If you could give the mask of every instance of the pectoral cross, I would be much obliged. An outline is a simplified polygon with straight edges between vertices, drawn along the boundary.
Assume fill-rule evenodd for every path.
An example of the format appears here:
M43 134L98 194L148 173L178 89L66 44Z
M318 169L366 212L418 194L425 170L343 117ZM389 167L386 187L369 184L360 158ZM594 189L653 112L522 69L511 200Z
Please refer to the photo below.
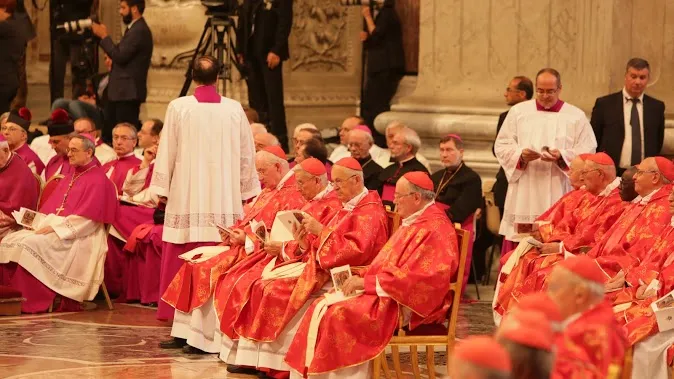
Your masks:
M57 215L64 210L64 207L62 206L58 207L60 208L56 208L57 213L56 211L56 213Z

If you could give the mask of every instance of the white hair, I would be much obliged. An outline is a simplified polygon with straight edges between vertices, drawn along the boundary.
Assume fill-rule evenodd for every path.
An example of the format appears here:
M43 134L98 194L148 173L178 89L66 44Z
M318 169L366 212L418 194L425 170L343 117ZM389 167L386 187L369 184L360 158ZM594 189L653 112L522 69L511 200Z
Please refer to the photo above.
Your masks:
M366 136L366 140L371 144L374 144L374 140L371 134L366 132L362 130L356 129L354 129L350 131L349 134L354 134L362 135Z
M0 141L0 149L9 149L9 145L7 140L2 140L4 141Z
M258 138L262 138L263 144L264 142L266 146L276 146L280 145L280 143L277 137L270 133L266 132L258 134Z
M387 125L385 130L388 131L391 129L402 129L407 127L407 125L402 122L398 120L394 120L390 122Z
M405 143L412 147L412 154L415 155L421 147L421 141L419 136L416 131L408 127L407 126L400 131L405 139Z
M127 128L132 131L132 134L134 139L137 139L137 130L135 126L131 124L126 122L121 122L123 123L118 123L112 130L113 133L116 129L124 127Z
M311 129L318 130L318 129L314 124L310 123L303 123L296 126L293 132L293 137L295 137L296 138L299 132L303 129Z
M617 174L616 169L614 165L602 165L595 162L594 161L586 160L585 163L590 165L590 167L598 169L602 171L607 177L611 178L615 178Z
M327 173L319 175L314 175L303 169L300 164L297 164L293 169L296 173L298 172L302 172L312 177L318 177L322 186L326 186L328 183Z
M431 190L424 189L412 183L408 180L405 178L400 178L403 180L408 184L410 193L419 193L422 199L428 202L429 202L435 199L435 191Z
M573 272L567 269L565 269L569 275L568 276L567 284L584 286L593 296L599 299L603 299L605 295L605 289L604 285L585 279Z
M253 123L249 126L251 126L252 133L253 135L266 133L268 132L264 124L258 123Z
M338 167L343 170L344 170L347 175L350 176L357 176L361 179L361 183L364 183L364 180L363 171L355 170L342 166L341 166L336 165L332 167Z
M0 115L0 123L7 120L10 114L10 112L5 112Z
M282 167L284 172L287 172L289 169L289 165L287 161L267 151L261 150L256 153L256 158L261 158L265 162L269 164L278 164Z

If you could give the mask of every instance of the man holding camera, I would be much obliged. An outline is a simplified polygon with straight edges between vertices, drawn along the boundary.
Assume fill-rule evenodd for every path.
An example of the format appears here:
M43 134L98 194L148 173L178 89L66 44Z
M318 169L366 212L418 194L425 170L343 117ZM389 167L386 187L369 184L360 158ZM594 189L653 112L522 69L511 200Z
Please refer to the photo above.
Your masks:
M120 14L125 25L127 25L123 36L119 43L115 44L109 36L106 25L92 23L92 32L101 39L100 46L112 61L112 67L107 88L108 101L104 109L105 117L105 125L102 136L103 140L109 143L112 138L112 127L120 123L126 122L139 127L140 104L145 102L147 95L147 77L150 65L153 48L152 34L142 15L145 9L145 0L120 0Z
M270 127L270 132L276 136L284 150L288 152L288 141L284 102L282 70L282 61L289 59L288 39L292 25L293 9L293 0L245 0L241 8L237 34L238 63L246 66L249 101L249 105L258 111L263 123L268 123Z

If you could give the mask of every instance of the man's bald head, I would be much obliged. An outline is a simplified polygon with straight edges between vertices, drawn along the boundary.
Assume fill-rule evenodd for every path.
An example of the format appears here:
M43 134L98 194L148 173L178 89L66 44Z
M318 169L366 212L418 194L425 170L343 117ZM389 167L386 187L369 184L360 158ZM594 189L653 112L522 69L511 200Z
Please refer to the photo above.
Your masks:
M218 75L220 71L220 65L216 58L212 56L208 55L204 55L204 56L197 58L194 62L192 69L192 73L194 82L200 85L211 85L217 82Z
M595 195L597 195L603 191L607 186L615 180L616 176L616 170L614 165L603 165L587 159L584 164L584 168L582 172L582 181L588 191Z
M647 195L660 188L669 182L660 171L656 162L655 158L650 157L643 160L637 167L637 171L634 176L635 190L642 197Z

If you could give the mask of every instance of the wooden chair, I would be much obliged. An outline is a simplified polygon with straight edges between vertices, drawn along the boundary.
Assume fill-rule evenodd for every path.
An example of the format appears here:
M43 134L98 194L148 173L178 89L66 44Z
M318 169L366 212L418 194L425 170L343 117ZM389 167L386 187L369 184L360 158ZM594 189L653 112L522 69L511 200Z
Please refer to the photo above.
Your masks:
M470 238L470 233L456 226L457 240L460 252L456 281L450 284L450 290L455 294L449 311L447 333L442 335L409 335L404 328L402 308L399 313L399 328L388 344L391 348L394 370L397 378L404 378L400 363L399 346L410 346L411 365L415 379L421 378L418 355L418 347L425 347L428 375L429 379L435 379L434 346L446 346L448 363L455 344L459 307L461 299L464 273ZM383 367L385 378L390 379L391 377L386 358L386 352L382 350L382 353L373 359L373 379L379 379ZM449 375L449 364L447 364L447 372Z
M498 207L495 203L494 192L484 192L483 194L485 202L485 219L487 228L492 235L498 236L501 222L501 215ZM485 285L489 284L494 256L497 245L493 243L490 249L490 253L487 257L486 261L487 265L486 269L486 273L483 284Z
M51 177L45 184L41 192L38 202L38 208L39 210L53 192L57 186L60 181L64 178L64 175L59 174Z
M389 237L394 234L396 230L400 227L401 223L401 218L399 214L393 211L391 211L387 210L387 214L389 225Z

